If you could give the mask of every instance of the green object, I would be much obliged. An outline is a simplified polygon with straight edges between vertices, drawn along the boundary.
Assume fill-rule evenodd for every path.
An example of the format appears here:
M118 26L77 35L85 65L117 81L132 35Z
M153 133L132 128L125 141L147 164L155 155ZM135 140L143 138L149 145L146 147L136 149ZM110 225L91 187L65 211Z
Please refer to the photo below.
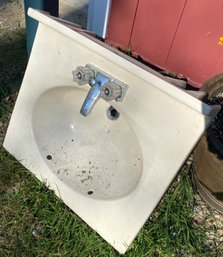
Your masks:
M58 12L59 0L53 0L49 1L45 0L24 0L25 13L26 25L26 32L27 46L28 56L30 55L32 48L33 42L35 38L36 31L38 27L38 22L27 15L28 8L30 7L36 9L42 10L48 12L52 15L54 16L58 16Z

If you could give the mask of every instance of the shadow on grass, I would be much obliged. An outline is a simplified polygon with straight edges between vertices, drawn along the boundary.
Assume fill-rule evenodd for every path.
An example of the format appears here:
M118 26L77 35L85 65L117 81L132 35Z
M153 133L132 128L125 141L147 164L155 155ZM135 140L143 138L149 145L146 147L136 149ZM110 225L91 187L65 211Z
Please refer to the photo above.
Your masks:
M0 140L5 132L5 124L9 121L10 115L16 99L16 96L19 90L25 70L27 63L26 41L25 36L25 29L20 29L12 30L0 29Z
M76 10L72 10L72 6L70 10L70 11L65 14L60 17L64 19L80 25L83 27L81 28L87 29L87 26L88 4L85 5L80 8L81 9Z
M19 89L24 73L27 62L26 44L25 33L25 29L18 29L13 31L3 29L5 30L0 30L0 82L1 88L0 95L0 99L7 97L14 93Z
M3 189L9 186L14 177L14 172L17 168L22 166L2 148L2 143L11 114L16 98L16 96L20 87L25 70L27 62L26 44L25 33L25 29L20 28L15 30L4 29L0 29L0 196ZM4 1L1 1L0 4L3 4Z

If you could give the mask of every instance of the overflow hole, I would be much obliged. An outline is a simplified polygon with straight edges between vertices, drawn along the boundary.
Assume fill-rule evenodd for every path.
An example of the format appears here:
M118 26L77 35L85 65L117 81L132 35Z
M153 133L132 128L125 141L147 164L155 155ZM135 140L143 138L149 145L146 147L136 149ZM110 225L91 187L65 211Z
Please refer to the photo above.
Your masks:
M119 113L113 106L110 106L107 111L107 115L109 119L114 120L118 119L120 114Z
M51 155L47 155L46 157L48 160L52 160L52 156Z

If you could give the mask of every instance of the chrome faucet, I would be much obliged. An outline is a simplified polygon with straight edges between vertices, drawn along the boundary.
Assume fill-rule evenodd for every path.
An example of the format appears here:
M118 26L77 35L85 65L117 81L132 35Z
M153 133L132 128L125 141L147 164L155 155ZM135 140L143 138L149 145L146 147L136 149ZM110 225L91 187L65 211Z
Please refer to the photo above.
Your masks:
M118 101L122 101L126 93L128 86L122 82L119 81L113 78L109 75L100 70L92 65L88 64L85 66L78 66L74 72L73 70L73 81L78 83L80 86L88 83L91 87L83 104L79 112L84 116L88 116L92 110L97 101L101 98L108 102L113 100Z

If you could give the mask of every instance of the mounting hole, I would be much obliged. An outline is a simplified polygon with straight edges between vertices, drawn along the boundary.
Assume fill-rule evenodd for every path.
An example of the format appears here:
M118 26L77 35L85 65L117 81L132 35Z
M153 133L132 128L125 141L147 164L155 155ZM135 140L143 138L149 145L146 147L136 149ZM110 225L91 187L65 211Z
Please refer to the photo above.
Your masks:
M93 191L88 191L88 195L92 195L93 193Z
M47 160L52 160L52 156L50 155L48 155L46 156Z
M120 113L112 106L110 106L107 111L107 117L112 120L115 120L119 118Z

